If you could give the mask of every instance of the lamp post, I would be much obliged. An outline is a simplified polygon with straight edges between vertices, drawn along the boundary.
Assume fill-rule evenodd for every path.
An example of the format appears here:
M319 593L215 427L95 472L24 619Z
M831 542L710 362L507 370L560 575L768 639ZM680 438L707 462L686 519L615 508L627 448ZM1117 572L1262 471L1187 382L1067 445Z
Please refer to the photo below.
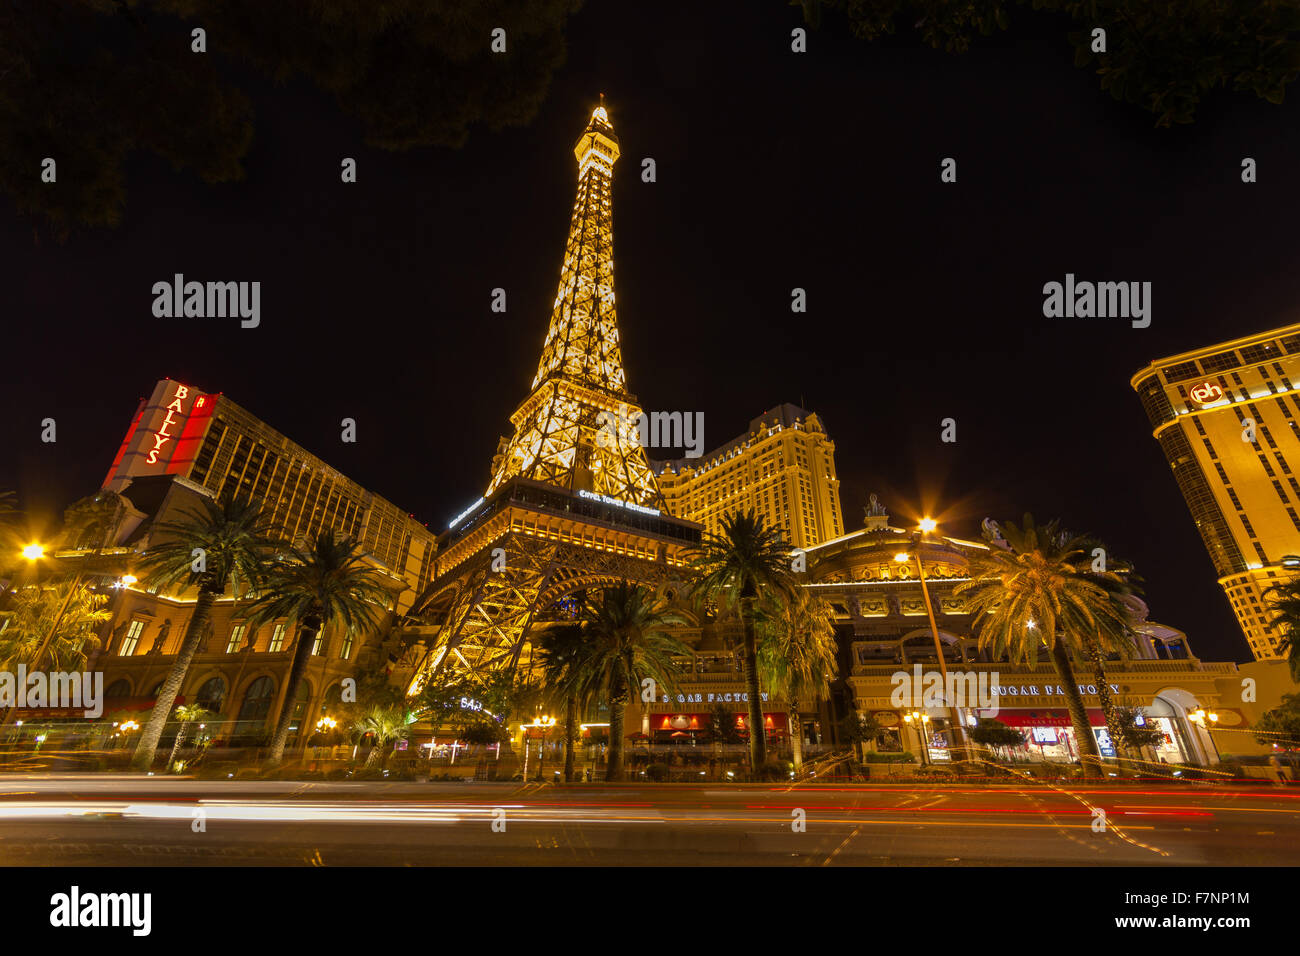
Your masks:
M78 570L69 586L68 591L51 625L32 659L32 666L34 670L39 670L41 666L41 660L55 637L58 628L71 602L73 595L79 591L84 574L83 570ZM34 543L25 546L22 550L23 557L33 563L46 556L45 547Z
M951 752L955 758L958 753L969 756L965 732L959 709L947 700L949 684L945 659L932 602L928 588L921 551L927 534L937 529L937 522L930 517L921 518L918 533L913 536L917 572L938 661L945 702L949 705L950 739ZM906 552L900 552L894 559L900 563L907 563L911 556Z
M913 711L904 715L904 721L911 727L914 723L922 745L922 760L923 766L928 766L931 762L929 755L926 725L930 722L929 715L921 711Z
M539 742L539 761L538 780L544 779L544 765L546 736L548 732L556 723L556 718L549 716L542 716L535 719L535 725L539 727L541 731L541 738Z

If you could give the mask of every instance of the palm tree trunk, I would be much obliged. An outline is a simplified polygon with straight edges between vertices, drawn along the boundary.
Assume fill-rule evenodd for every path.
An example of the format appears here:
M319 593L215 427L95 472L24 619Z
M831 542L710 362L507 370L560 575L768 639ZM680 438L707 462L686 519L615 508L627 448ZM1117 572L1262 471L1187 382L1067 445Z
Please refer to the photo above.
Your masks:
M1125 766L1123 758L1127 755L1127 748L1124 743L1109 686L1106 678L1105 657L1099 641L1095 640L1089 642L1089 650L1093 665L1094 675L1097 684L1099 701L1116 756L1117 764L1121 767Z
M1063 642L1058 640L1053 642L1051 653L1058 677L1064 690L1082 766L1085 776L1100 776L1101 761L1095 737L1092 732L1083 698L1079 691L1072 664Z
M748 701L748 718L750 742L751 774L757 777L766 761L766 744L759 683L756 662L756 644L753 608L754 598L745 596L741 601L741 612L743 627L743 671Z
M177 734L172 751L169 757L167 765L169 769L174 765L188 727L188 722L182 722L181 726Z
M369 770L380 769L381 765L381 758L383 754L383 745L376 736L376 740L369 753L365 762L364 769Z
M194 612L188 624L179 652L158 694L150 716L143 730L131 763L132 769L141 772L148 772L153 765L159 740L209 621L217 594L201 589L198 594Z
M792 743L792 755L795 775L801 774L803 762L801 720L796 702L791 704L788 719Z
M609 743L608 747L606 781L614 782L623 780L623 753L624 719L628 695L626 686L620 678L616 678L610 697L610 712Z
M570 694L566 696L564 777L565 783L573 781L575 770L575 736L577 728L577 702L574 695Z
M269 766L278 765L282 760L290 727L298 689L302 681L316 636L319 632L320 625L314 626L305 622L300 629L293 659L288 677L281 709L267 759Z

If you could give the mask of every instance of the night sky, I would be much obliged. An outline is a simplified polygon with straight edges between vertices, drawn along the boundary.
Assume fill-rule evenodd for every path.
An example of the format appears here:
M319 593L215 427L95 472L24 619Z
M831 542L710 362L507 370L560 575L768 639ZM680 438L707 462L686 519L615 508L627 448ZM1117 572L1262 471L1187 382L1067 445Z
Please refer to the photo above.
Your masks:
M765 409L789 401L820 413L835 443L846 525L855 530L873 490L900 523L927 510L954 536L977 537L981 518L1060 517L1071 529L1096 533L1145 576L1152 618L1186 631L1202 659L1247 660L1250 655L1128 378L1152 359L1297 320L1300 104L1270 105L1243 93L1210 96L1190 126L1156 130L1151 114L1111 100L1091 73L1074 67L1063 23L1026 14L962 56L933 51L908 35L866 44L829 16L803 56L788 50L799 8L749 2L670 6L592 2L568 22L568 55L532 124L495 133L476 127L464 148L388 152L363 146L357 121L304 80L277 85L231 64L257 115L244 182L212 186L147 154L131 158L125 221L117 229L78 230L65 242L33 238L33 224L0 199L5 371L0 378L0 488L14 488L38 527L101 483L139 399L163 376L226 395L351 477L438 529L485 490L492 452L534 375L558 277L575 185L574 143L602 91L623 150L614 183L616 290L628 384L646 409L704 412L706 448L731 440ZM1153 282L1153 324L1137 330L1121 319L1044 319L1041 286L1070 272L1080 279ZM245 331L235 319L154 319L151 286L179 272L194 280L262 281L262 326ZM359 183L339 183L341 157L358 159ZM1240 183L1241 157L1258 159L1259 183ZM958 183L940 183L940 159L958 159ZM358 420L358 444L340 442L341 418ZM807 289L808 314L790 314L794 286ZM508 313L489 311L492 288L507 289ZM957 444L940 443L942 418L957 419ZM58 443L41 444L40 421L56 418ZM656 159L658 182L640 182L640 159Z

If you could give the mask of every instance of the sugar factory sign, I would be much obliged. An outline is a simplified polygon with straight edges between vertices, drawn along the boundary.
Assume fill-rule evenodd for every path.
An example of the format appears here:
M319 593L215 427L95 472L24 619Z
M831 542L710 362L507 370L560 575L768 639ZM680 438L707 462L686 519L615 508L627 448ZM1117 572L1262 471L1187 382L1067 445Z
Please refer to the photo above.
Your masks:
M738 692L719 694L709 693L675 694L675 703L736 703L749 701L747 693ZM661 703L669 704L674 702L672 695L662 695ZM768 693L760 693L761 701L767 702L768 698Z
M1064 697L1065 693L1062 685L999 685L994 688L995 695L1003 697L1032 696L1057 696ZM1098 693L1097 687L1091 684L1085 685L1078 685L1079 693L1094 696ZM1113 694L1120 694L1120 685L1109 684L1110 689Z

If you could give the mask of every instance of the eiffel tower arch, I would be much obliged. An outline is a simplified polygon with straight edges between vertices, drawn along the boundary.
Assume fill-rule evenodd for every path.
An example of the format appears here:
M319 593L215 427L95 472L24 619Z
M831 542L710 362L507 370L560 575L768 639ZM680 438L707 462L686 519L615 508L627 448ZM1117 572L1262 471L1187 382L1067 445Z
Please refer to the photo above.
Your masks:
M501 438L485 494L441 535L434 577L412 610L422 625L408 629L426 642L407 690L413 695L438 673L514 668L529 659L529 635L537 626L563 618L562 600L573 593L625 580L659 586L685 576L685 552L699 543L702 526L667 514L652 470L639 441L636 423L641 410L628 388L620 351L613 282L612 173L619 154L618 142L602 101L573 149L578 163L578 184L557 292L532 388L511 418L513 435Z

